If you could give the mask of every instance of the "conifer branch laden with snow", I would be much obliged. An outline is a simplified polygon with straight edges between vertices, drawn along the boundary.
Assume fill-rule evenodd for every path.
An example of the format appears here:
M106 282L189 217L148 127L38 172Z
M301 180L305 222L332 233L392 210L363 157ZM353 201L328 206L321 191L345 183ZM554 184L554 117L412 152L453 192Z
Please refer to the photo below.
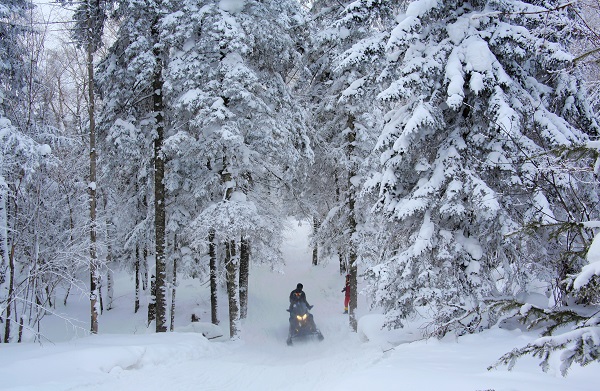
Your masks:
M583 254L594 233L580 223L598 216L598 206L594 201L597 185L589 170L589 155L573 158L577 147L598 131L598 125L585 99L582 85L571 72L572 57L565 48L568 36L561 33L569 24L566 9L574 4L557 3L546 8L523 2L486 2L485 14L482 3L470 2L459 5L439 2L413 1L397 19L397 25L389 31L385 45L388 61L378 81L387 84L378 97L391 107L377 145L383 167L378 177L380 197L376 210L389 219L389 229L397 239L389 242L381 262L367 270L375 300L387 309L390 325L402 325L402 319L424 306L436 312L430 331L439 336L453 329L458 335L494 325L495 318L485 313L491 308L484 304L489 297L514 297L529 290L528 281L534 278L545 279L549 291L566 301L569 293L563 280L583 266ZM560 151L573 150L571 156ZM559 151L550 157L548 150Z
M497 368L498 366L505 365L510 371L516 363L517 359L526 355L531 355L541 359L540 366L545 373L550 369L549 359L553 353L560 354L561 365L560 370L562 375L566 376L570 367L574 363L584 366L596 361L600 361L600 345L598 342L600 338L600 317L597 313L583 321L577 323L573 330L556 335L553 335L540 338L522 348L517 348L499 358L497 362L488 368L488 370Z

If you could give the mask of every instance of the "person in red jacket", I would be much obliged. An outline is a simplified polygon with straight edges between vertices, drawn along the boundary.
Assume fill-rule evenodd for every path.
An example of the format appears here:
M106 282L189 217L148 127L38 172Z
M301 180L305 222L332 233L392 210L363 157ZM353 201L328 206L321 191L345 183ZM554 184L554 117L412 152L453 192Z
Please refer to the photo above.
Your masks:
M341 292L345 292L344 309L344 314L348 314L348 307L350 300L350 275L348 274L347 273L345 282L345 286Z

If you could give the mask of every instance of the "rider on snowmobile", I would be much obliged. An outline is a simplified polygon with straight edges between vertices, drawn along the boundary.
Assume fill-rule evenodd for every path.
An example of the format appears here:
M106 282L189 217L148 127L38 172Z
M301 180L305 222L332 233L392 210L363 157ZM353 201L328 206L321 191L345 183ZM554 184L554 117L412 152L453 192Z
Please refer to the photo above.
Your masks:
M291 292L289 298L290 304L289 311L291 312L293 305L300 302L304 302L308 308L308 309L312 309L313 306L308 303L306 299L306 296L302 289L303 289L303 285L302 283L298 283L296 289L292 291Z
M287 341L287 345L292 345L292 339L298 337L303 337L316 336L319 340L323 340L323 336L316 326L313 317L314 316L307 311L314 307L307 302L305 293L303 291L303 285L298 282L296 289L290 293L290 306L288 310L290 313L289 326L289 333Z

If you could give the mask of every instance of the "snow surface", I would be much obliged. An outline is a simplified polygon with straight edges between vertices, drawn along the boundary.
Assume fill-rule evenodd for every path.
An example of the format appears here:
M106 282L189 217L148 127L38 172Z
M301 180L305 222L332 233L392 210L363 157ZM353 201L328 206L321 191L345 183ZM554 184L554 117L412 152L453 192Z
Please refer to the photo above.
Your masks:
M240 12L243 8L245 4L246 0L221 0L219 4L219 6L222 10L227 11L231 13L236 13Z
M364 296L359 298L359 333L349 332L347 315L342 314L344 277L339 274L336 261L324 266L311 267L311 250L308 245L309 224L304 224L289 234L283 250L288 264L275 273L267 266L252 266L250 274L249 317L242 322L243 330L240 340L232 342L221 336L227 329L226 295L221 291L219 312L220 326L210 325L210 302L207 284L182 278L177 291L176 332L157 334L145 329L145 308L133 315L133 281L129 276L117 274L113 308L99 317L100 336L85 336L75 325L88 329L89 303L83 291L78 298L72 292L67 307L58 307L63 316L77 317L83 321L70 323L57 316L47 316L43 321L45 336L55 342L12 344L3 344L0 349L0 389L5 390L259 390L384 390L529 391L598 390L600 375L597 362L582 368L574 365L567 378L560 376L558 356L552 359L550 372L542 373L535 358L523 358L510 373L504 368L491 371L485 369L504 353L533 341L538 335L521 331L496 329L466 337L424 340L420 338L420 322L409 323L405 329L393 331L381 330L384 317L376 310L370 310ZM321 342L298 343L291 347L286 346L288 294L299 281L303 283L317 323L326 338ZM200 317L201 323L189 323L192 312Z

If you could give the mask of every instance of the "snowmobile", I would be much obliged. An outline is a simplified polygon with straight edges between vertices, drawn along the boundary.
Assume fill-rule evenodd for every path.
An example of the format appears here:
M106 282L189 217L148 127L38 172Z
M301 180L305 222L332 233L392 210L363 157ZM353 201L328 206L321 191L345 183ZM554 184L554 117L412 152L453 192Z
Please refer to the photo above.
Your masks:
M315 324L312 313L311 315L305 302L293 303L291 309L286 310L290 312L290 317L289 334L287 340L287 344L288 346L292 345L294 340L306 340L315 337L321 342L324 338L322 334Z

